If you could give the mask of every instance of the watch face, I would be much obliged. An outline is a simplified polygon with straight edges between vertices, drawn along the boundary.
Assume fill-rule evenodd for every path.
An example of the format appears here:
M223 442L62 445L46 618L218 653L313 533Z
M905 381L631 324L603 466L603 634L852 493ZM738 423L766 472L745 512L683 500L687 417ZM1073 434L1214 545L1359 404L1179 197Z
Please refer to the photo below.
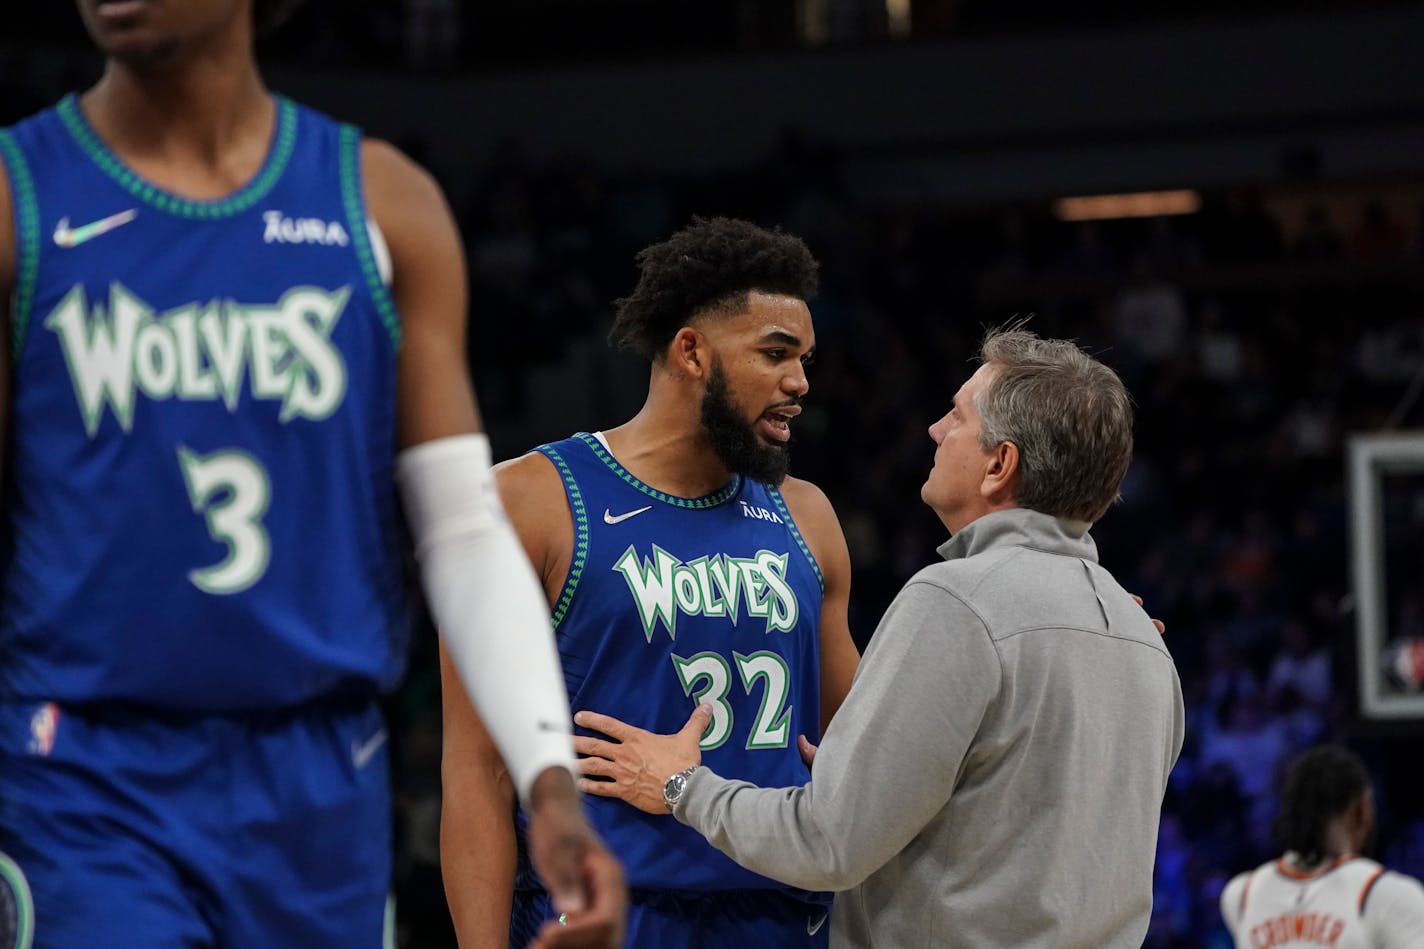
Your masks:
M664 786L664 797L665 803L670 809L680 798L686 787L688 776L688 772L681 772L667 779Z

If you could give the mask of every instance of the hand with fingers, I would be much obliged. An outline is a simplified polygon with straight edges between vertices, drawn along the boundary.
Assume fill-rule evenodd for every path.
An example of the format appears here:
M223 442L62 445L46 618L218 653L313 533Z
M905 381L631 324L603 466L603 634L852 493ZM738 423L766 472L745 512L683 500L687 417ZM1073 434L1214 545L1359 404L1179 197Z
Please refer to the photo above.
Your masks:
M602 733L607 739L585 736L574 736L575 751L583 756L578 763L583 776L578 787L587 794L620 799L649 814L667 814L668 810L663 797L664 784L671 776L701 763L699 741L712 719L712 705L704 704L696 708L681 731L667 735L652 733L599 713L581 710L573 718L579 726Z
M1158 619L1149 617L1159 634L1165 634L1165 624ZM1128 594L1139 606L1144 606L1143 598L1134 594Z
M571 775L563 768L549 768L536 779L530 794L529 849L531 861L548 891L559 918L545 924L529 949L620 949L626 928L627 894L621 866L606 849L588 823Z
M815 758L819 747L813 743L803 734L797 736L797 746L802 760L808 768L813 768Z

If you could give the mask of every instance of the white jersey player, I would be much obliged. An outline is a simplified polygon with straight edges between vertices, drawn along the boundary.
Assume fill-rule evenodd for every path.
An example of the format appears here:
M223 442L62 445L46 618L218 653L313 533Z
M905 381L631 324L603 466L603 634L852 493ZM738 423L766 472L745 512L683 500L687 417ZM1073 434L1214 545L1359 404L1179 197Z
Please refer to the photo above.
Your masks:
M1375 816L1368 774L1357 757L1339 746L1323 746L1306 751L1289 767L1274 829L1287 851L1283 856L1233 878L1221 894L1221 912L1238 949L1301 949L1314 946L1341 949L1419 949L1424 946L1424 888L1413 878L1393 872L1355 853L1369 837Z

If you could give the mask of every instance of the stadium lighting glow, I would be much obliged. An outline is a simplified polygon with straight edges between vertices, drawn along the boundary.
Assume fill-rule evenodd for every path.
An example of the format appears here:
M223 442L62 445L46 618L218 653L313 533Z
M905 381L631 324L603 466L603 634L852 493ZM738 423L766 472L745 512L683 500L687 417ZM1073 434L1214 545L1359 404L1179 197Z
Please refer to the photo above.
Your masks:
M1201 196L1193 190L1173 190L1060 198L1053 202L1053 212L1058 219L1065 221L1098 220L1190 214L1200 210Z

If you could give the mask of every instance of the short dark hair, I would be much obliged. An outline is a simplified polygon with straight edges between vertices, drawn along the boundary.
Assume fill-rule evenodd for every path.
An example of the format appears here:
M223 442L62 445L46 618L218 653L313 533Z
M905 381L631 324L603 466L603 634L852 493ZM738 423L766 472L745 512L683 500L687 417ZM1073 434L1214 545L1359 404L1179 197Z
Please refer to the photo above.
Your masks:
M1295 852L1308 867L1326 857L1325 831L1331 819L1344 811L1370 787L1370 777L1362 761L1350 751L1340 745L1321 745L1305 751L1291 763L1286 773L1281 791L1279 809L1272 826L1273 833L1285 850Z
M631 349L656 362L678 331L696 316L713 311L740 312L747 306L747 294L752 290L810 300L817 292L819 265L801 238L778 230L768 230L747 221L723 217L694 217L691 224L662 242L647 247L635 256L641 275L631 295L615 301L615 319L608 341L618 348Z
M1019 471L1014 487L1014 501L1018 506L1065 519L1096 522L1116 500L1133 455L1132 399L1116 373L1068 340L1043 339L1018 324L988 331L981 348L981 358L998 370L973 400L981 419L980 447L988 451L1003 442L1012 442L1019 451Z
M258 35L263 35L278 27L287 20L298 7L302 5L305 0L253 0L253 9L255 30Z

